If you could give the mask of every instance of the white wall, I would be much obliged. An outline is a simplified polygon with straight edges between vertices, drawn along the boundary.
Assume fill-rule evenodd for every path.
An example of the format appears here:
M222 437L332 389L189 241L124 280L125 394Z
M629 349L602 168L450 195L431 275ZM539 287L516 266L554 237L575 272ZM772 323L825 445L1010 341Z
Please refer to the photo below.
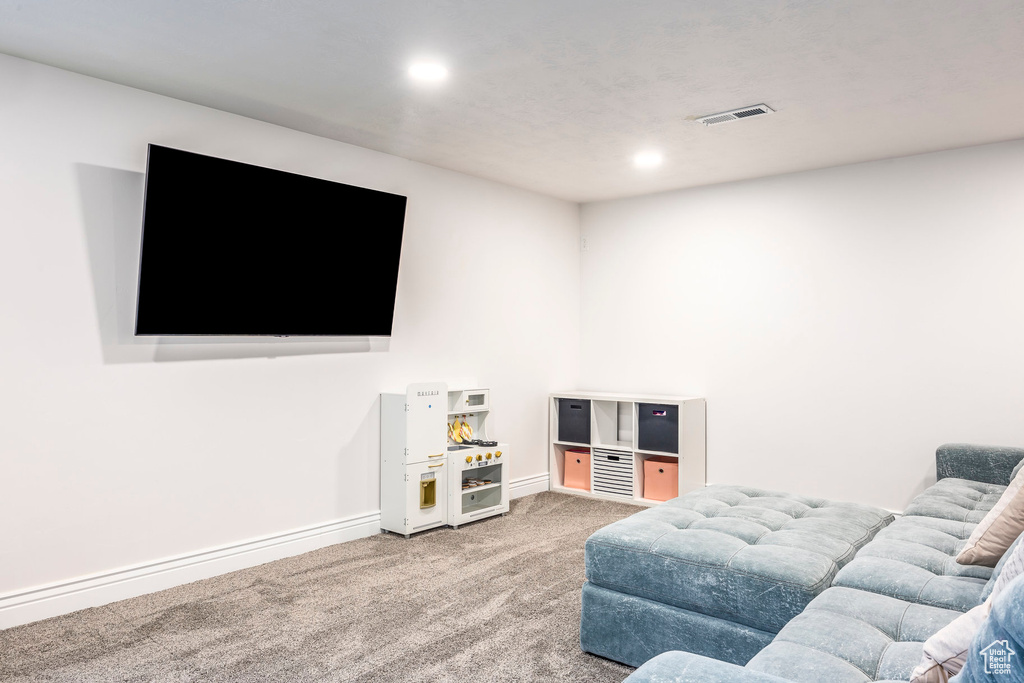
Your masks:
M0 441L0 599L37 586L331 522L379 510L378 395L416 381L474 382L492 389L494 435L513 444L511 479L546 473L546 393L575 383L578 355L578 205L24 61L0 55ZM146 147L151 142L407 195L409 201L394 330L390 343L297 341L239 344L136 343L130 332Z
M1024 213L1024 142L1019 141L582 206L581 227L588 250L582 255L581 384L585 389L703 395L708 398L708 476L711 483L738 483L874 504L899 510L934 477L934 447L949 440L1024 446Z

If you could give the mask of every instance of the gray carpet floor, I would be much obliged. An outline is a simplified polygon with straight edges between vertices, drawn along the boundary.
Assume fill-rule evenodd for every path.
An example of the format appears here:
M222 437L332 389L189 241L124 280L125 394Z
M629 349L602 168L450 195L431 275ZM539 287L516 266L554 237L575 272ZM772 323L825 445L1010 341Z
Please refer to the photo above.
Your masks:
M596 529L639 510L634 506L548 492L513 500L508 516L481 521L459 528L428 531L407 540L391 534L378 535L100 607L0 631L0 682L84 681L569 681L618 683L630 673L629 668L580 651L578 640L584 540Z

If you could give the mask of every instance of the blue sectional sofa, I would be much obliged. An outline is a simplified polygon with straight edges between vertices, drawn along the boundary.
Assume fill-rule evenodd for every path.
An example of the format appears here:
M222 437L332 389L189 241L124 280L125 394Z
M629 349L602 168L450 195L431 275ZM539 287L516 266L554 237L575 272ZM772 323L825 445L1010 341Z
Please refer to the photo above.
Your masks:
M760 683L906 680L921 659L923 642L959 615L983 601L993 569L957 564L955 558L975 526L994 505L1024 459L1024 450L947 443L936 451L937 483L918 496L897 521L880 509L736 487L712 487L683 496L599 530L587 542L581 644L584 650L639 667L627 680L631 683L712 683L719 681ZM1021 606L1024 588L1017 588L1005 601Z
M581 640L583 650L635 666L662 652L679 648L742 665L772 641L777 632L832 583L838 571L853 559L857 551L894 519L887 510L737 486L709 486L612 524L591 535L585 545L586 582L583 586Z

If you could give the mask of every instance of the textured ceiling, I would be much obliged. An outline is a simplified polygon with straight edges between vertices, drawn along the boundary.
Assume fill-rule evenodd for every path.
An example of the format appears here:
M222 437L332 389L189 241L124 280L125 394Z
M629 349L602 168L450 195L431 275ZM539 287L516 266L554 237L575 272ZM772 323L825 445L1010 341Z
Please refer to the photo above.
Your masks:
M304 131L576 201L611 198L1024 137L1024 3L1019 0L954 0L772 1L474 0L463 2L412 0L293 0L287 1L109 0L0 1L0 52L36 61ZM438 87L415 86L404 74L410 59L434 55L449 65L450 80ZM708 128L686 118L763 102L779 113ZM644 147L663 150L665 165L649 171L634 170L629 159Z

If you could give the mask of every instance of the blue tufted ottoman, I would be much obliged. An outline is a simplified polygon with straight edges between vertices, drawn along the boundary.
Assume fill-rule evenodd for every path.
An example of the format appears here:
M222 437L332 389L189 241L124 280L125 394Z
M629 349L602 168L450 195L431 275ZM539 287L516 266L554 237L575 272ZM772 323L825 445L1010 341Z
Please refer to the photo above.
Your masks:
M778 631L830 585L836 574L877 532L894 520L888 510L739 486L708 486L600 529L587 540L585 548L586 578L582 595L581 647L586 651L635 666L667 650L683 650L742 665L770 642Z

